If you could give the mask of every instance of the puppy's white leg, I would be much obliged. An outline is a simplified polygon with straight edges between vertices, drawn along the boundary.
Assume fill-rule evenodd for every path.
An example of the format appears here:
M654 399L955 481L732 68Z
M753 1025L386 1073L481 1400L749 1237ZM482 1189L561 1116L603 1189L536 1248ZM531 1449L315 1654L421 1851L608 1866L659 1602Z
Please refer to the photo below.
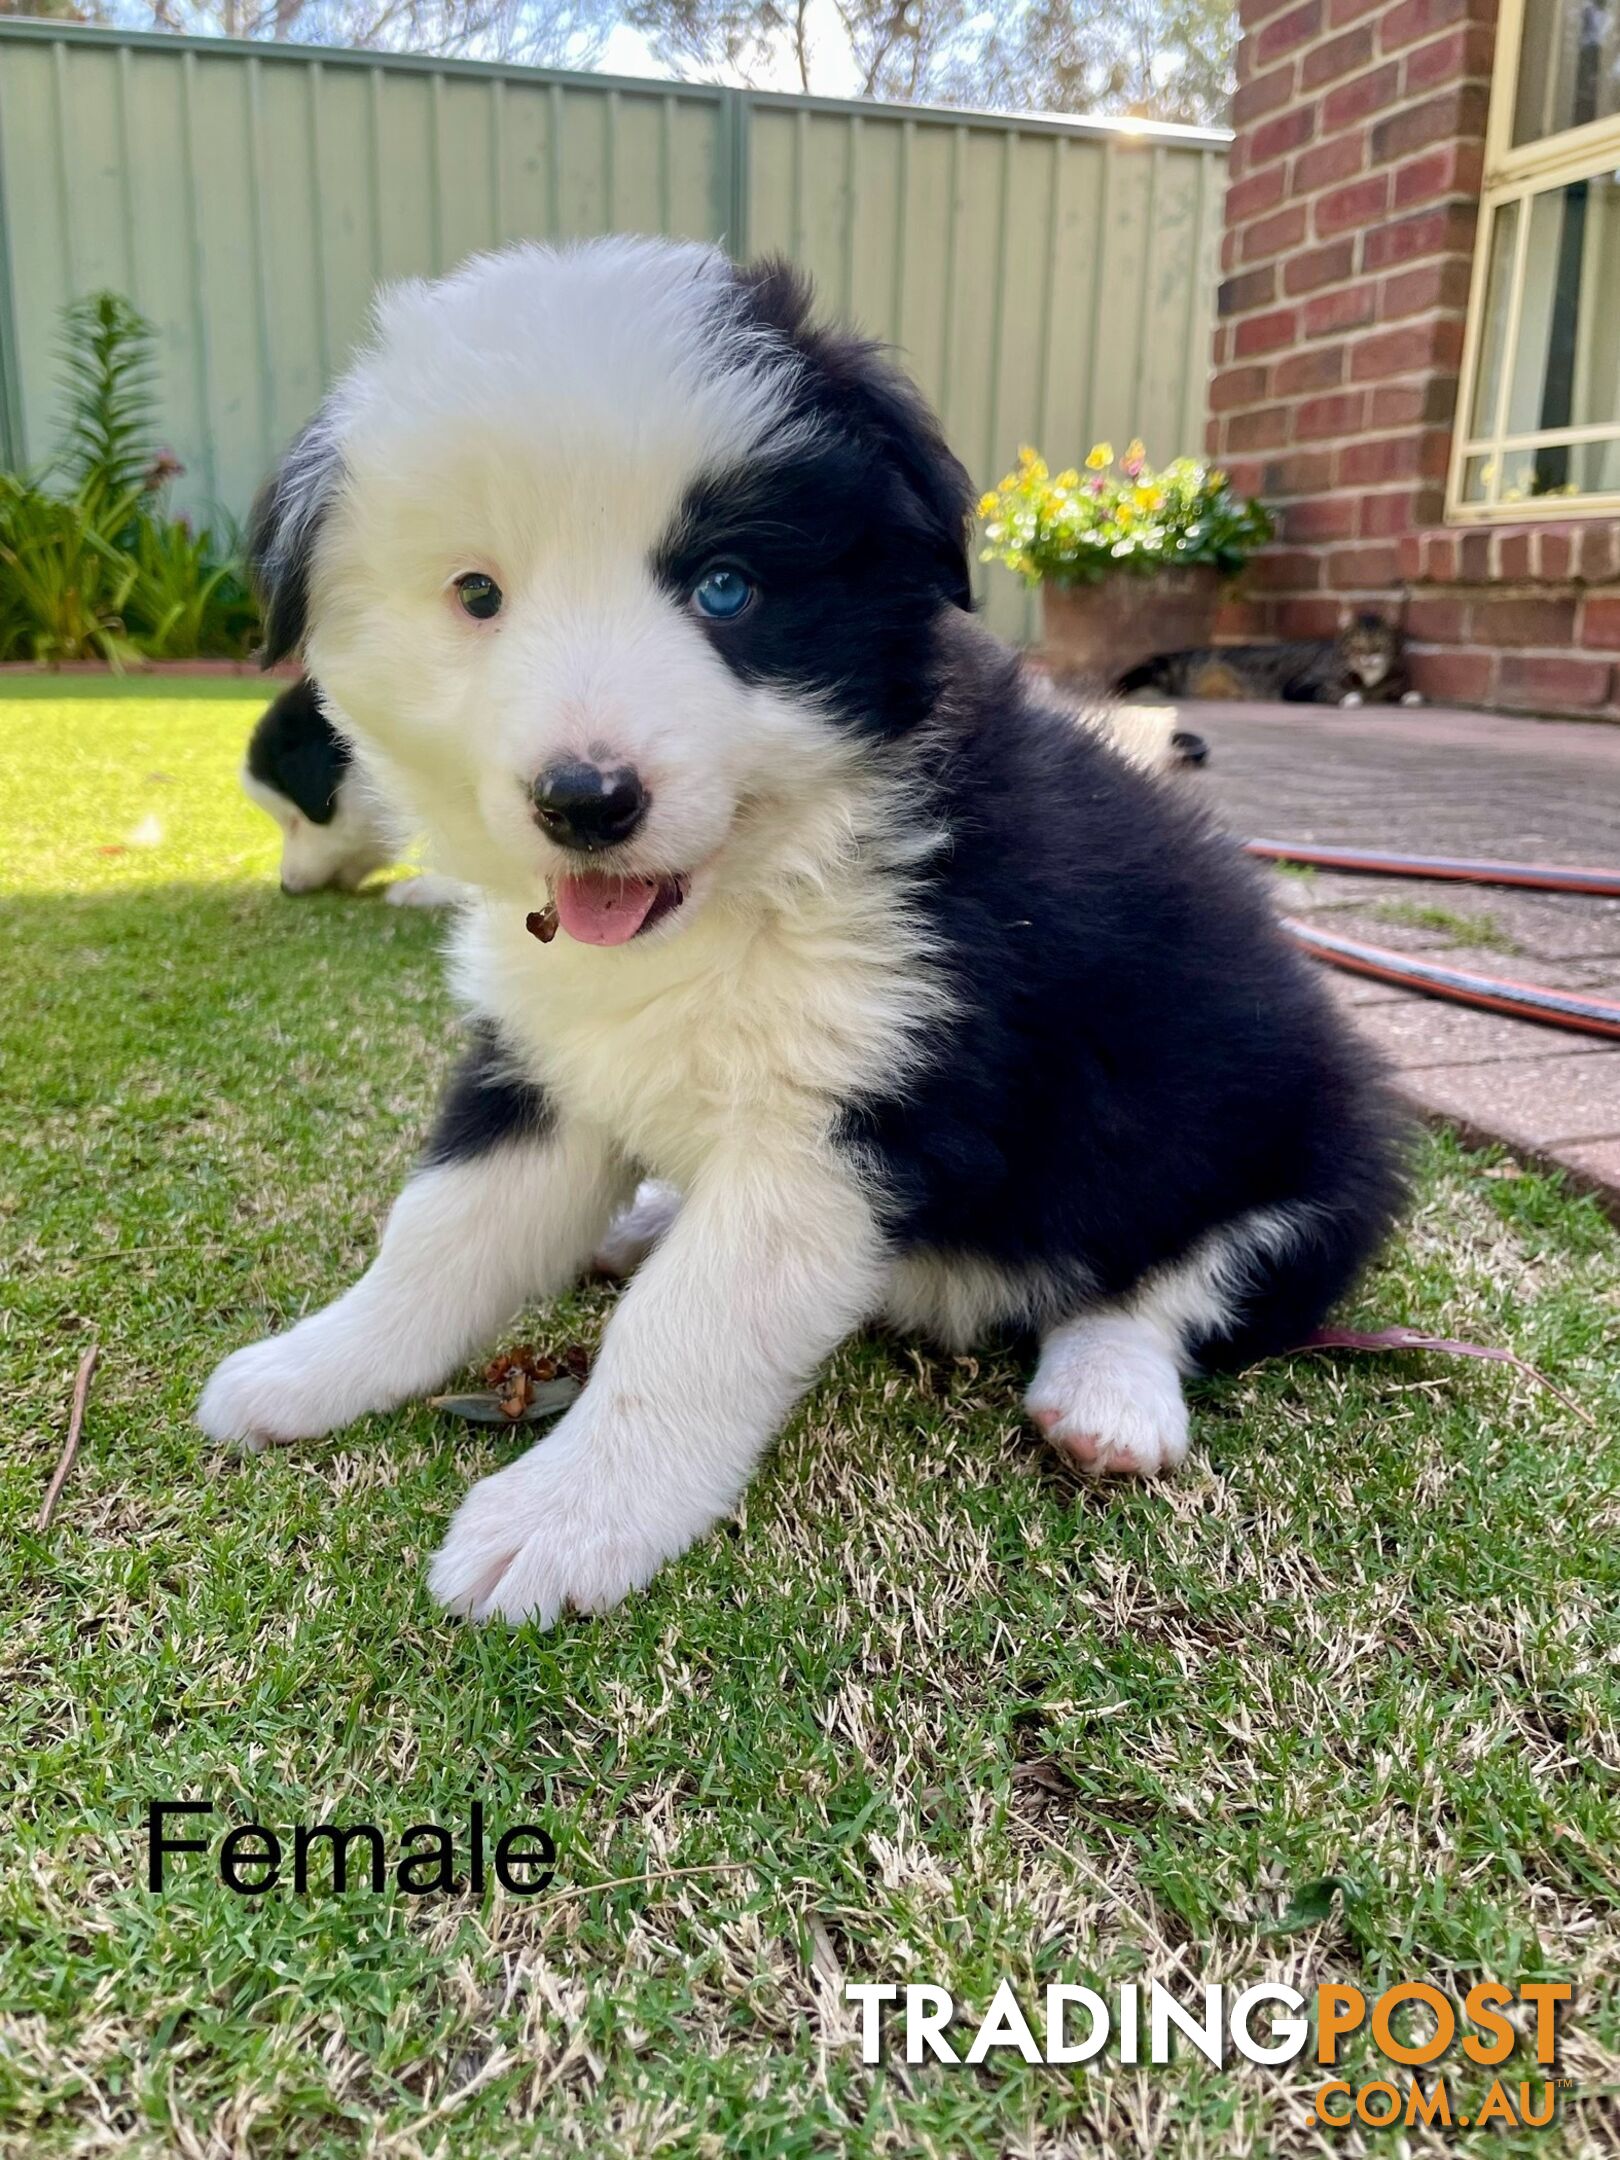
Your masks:
M1115 1307L1106 1307L1054 1329L1044 1338L1038 1368L1025 1399L1026 1410L1045 1435L1089 1473L1153 1476L1175 1469L1185 1458L1190 1434L1173 1335L1156 1320Z
M486 1151L426 1167L405 1187L389 1216L377 1258L358 1285L292 1329L240 1350L217 1367L198 1405L197 1421L212 1438L257 1445L319 1436L367 1412L389 1408L428 1392L489 1339L529 1296L554 1293L577 1274L628 1179L600 1134L567 1126L549 1138L508 1139Z
M638 1188L631 1204L614 1217L592 1260L594 1271L616 1278L626 1278L638 1267L668 1230L679 1209L682 1200L677 1188L660 1181L646 1180Z
M1307 1210L1256 1209L1206 1234L1177 1260L1152 1271L1123 1299L1102 1304L1051 1331L1043 1340L1041 1359L1025 1400L1031 1418L1051 1440L1092 1474L1158 1475L1176 1469L1188 1453L1189 1421L1179 1376L1197 1368L1196 1345L1216 1340L1229 1330L1258 1285L1257 1269L1281 1259L1311 1228Z
M612 1318L588 1388L549 1437L469 1492L430 1568L430 1588L443 1604L465 1617L552 1622L564 1608L603 1611L646 1583L664 1561L681 1553L734 1506L767 1444L821 1360L878 1302L882 1277L881 1241L868 1204L840 1161L806 1154L784 1169L763 1149L706 1165L667 1235L633 1279Z

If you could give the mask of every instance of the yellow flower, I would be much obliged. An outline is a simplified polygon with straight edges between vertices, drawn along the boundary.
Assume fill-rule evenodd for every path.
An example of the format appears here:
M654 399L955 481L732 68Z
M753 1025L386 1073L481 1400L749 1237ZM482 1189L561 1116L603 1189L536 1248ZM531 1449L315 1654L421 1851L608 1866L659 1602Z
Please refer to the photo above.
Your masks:
M1127 459L1140 465L1146 461L1146 446L1140 438L1133 438L1127 449L1126 455Z
M978 507L980 517L988 517L998 504L999 498L997 492L991 491L981 496Z
M1057 475L1054 484L1057 488L1068 490L1076 487L1079 482L1079 474L1077 469L1069 468Z
M1106 443L1097 443L1090 451L1085 461L1089 470L1098 471L1106 469L1113 461L1113 453L1112 446Z

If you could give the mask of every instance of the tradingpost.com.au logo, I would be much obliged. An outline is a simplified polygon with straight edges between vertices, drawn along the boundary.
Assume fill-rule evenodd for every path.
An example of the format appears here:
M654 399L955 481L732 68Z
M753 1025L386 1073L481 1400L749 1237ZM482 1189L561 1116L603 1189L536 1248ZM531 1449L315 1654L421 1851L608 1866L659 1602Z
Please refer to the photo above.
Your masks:
M1081 1983L1057 1983L1046 1988L1043 2012L1033 2023L1005 1978L980 2019L959 2015L949 1991L931 1983L847 1983L844 1997L860 2011L862 2062L875 2065L897 2046L908 2066L932 2060L955 2066L979 2064L1006 2048L1033 2064L1072 2065L1103 2058L1127 2065L1164 2065L1178 2046L1189 2046L1220 2067L1234 2055L1257 2065L1297 2062L1311 2046L1322 2077L1314 2094L1314 2120L1327 2128L1423 2124L1458 2129L1495 2123L1544 2127L1555 2119L1557 2082L1545 2074L1556 2065L1558 2011L1574 1992L1568 1983L1478 1982L1458 2003L1427 1981L1400 1982L1370 1999L1349 1983L1324 1983L1308 1995L1282 1982L1265 1982L1242 1988L1215 1983L1191 1991L1196 2007L1159 1983L1121 1986L1112 2001ZM1353 2080L1338 2073L1345 2043L1361 2032L1391 2069L1387 2077ZM1458 2049L1469 2067L1467 2099L1447 2081L1463 2064L1450 2057ZM1507 2013L1517 2008L1527 2029L1523 2037Z

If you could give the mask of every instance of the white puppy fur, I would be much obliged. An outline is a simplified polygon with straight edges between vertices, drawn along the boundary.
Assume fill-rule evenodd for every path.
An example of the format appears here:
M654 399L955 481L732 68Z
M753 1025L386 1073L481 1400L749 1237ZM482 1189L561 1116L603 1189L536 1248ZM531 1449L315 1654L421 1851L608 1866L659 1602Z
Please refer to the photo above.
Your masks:
M1187 1454L1190 1426L1180 1378L1191 1367L1185 1347L1202 1333L1221 1327L1249 1268L1259 1259L1282 1255L1302 1235L1307 1219L1300 1211L1259 1210L1204 1240L1181 1261L1147 1277L1128 1300L1099 1306L1046 1332L1036 1373L1024 1400L1033 1422L1089 1474L1159 1475L1178 1468Z

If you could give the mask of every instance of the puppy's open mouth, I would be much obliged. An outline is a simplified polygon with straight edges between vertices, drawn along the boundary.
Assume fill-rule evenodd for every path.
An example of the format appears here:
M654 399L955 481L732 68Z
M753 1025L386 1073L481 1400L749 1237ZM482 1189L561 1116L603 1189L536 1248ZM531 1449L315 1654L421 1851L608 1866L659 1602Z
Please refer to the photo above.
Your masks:
M683 873L657 877L628 877L606 872L583 872L558 878L553 886L557 925L579 943L601 947L620 946L651 929L681 906L687 897L691 880Z

